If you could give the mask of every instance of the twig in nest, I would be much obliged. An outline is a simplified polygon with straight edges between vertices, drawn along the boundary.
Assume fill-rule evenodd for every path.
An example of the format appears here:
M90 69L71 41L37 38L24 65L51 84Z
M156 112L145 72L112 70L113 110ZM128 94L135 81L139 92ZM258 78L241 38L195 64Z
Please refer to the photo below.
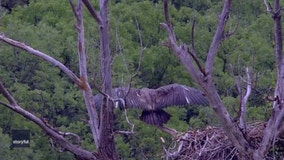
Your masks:
M226 135L225 131L221 128L215 127L208 127L202 131L198 130L194 131L189 131L185 133L175 142L179 144L176 149L169 153L167 153L167 156L171 155L171 157L166 157L169 158L178 160L183 159L191 159L200 160L207 159L205 160L226 159L240 159L240 154L236 148L231 142ZM253 148L258 148L260 144L263 135L263 131L265 127L265 122L259 122L255 123L247 124L247 134L248 140ZM276 138L274 143L277 144L283 143L283 139ZM270 156L275 156L274 153L271 153ZM168 148L167 151L171 151ZM265 157L268 158L270 157Z

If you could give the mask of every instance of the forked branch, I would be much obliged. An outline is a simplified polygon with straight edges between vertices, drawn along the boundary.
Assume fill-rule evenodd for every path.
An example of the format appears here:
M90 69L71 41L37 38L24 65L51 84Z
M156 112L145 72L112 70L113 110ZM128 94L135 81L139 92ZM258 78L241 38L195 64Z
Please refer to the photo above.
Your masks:
M99 130L99 121L98 114L95 108L95 103L94 103L92 90L90 86L88 81L87 64L87 56L85 50L85 37L84 33L83 14L83 5L81 0L78 0L76 6L73 4L71 0L69 0L70 4L75 16L76 20L77 40L77 51L79 63L80 78L83 83L85 88L82 91L82 92L90 120L90 124L89 125L92 131L93 138L97 147L99 146L99 141L100 137Z
M225 0L223 6L222 11L218 17L218 25L213 38L207 54L207 59L205 65L205 71L203 72L198 69L193 64L188 53L187 47L183 46L184 45L178 46L177 43L176 38L174 33L170 22L167 8L164 8L165 19L166 23L161 23L161 26L166 30L168 34L168 38L164 45L172 49L175 54L181 62L193 79L200 87L207 97L209 102L216 114L219 118L222 125L225 130L227 135L232 142L242 155L240 155L244 158L248 158L252 154L252 150L239 127L233 122L232 118L225 107L220 98L214 83L212 75L213 75L214 61L219 46L225 37L225 28L229 15L231 8L232 0ZM164 0L164 7L168 7L168 0Z
M219 46L224 39L225 37L224 32L225 28L229 15L231 7L231 0L226 0L224 3L224 5L221 13L218 17L218 25L213 38L208 52L205 69L207 73L211 75L213 70L215 56L217 52L217 50Z
M279 0L274 0L273 15L272 17L274 21L274 27L275 49L275 53L277 73L277 81L274 95L275 99L273 106L271 115L267 123L262 140L262 144L256 151L254 155L254 158L259 159L264 157L267 153L274 142L274 139L277 138L280 132L279 131L281 127L283 121L284 113L284 83L283 79L284 69L283 63L284 59L283 60L282 44L283 46L282 37L282 28L281 15L280 11L281 9ZM268 11L272 11L271 10L272 7L268 6L267 2L265 0L264 2Z

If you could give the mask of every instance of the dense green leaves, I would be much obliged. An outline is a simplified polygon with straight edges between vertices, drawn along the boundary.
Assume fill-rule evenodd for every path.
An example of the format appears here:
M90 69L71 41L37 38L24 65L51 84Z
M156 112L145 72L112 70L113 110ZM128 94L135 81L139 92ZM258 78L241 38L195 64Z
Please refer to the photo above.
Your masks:
M110 2L110 11L112 63L113 83L114 87L128 84L132 80L133 87L149 87L153 88L172 83L178 83L195 86L190 77L174 56L162 43L167 35L160 25L164 20L162 5L160 1L126 1L120 1ZM275 72L273 30L271 17L265 13L264 6L258 1L235 1L226 30L232 31L237 27L236 32L221 44L215 61L214 80L224 103L232 115L236 117L239 105L239 98L234 79L238 75L244 77L244 66L250 67L253 80L252 94L249 100L247 117L249 121L264 120L269 116L271 104L262 97L272 95L275 84ZM81 136L83 146L90 150L94 149L91 133L86 123L88 119L80 91L61 71L47 63L18 49L1 44L0 51L0 78L9 89L21 106L63 131L71 131ZM74 72L78 75L76 45L76 32L74 26L74 17L68 2L52 0L48 1L38 0L32 1L26 6L17 5L11 12L0 19L1 23L0 30L8 36L23 42L61 61ZM217 17L222 2L214 0L208 1L186 1L172 1L170 12L178 42L187 44L191 47L192 27L194 16L196 20L194 31L194 40L195 48L201 64L203 64L217 24ZM0 158L5 159L13 159L19 154L18 150L9 150L11 128L31 129L32 137L31 147L26 149L19 149L23 158L30 159L71 159L75 157L68 153L60 153L51 147L49 140L39 128L19 115L1 106L0 111L0 145ZM145 125L138 120L140 111L130 110L128 114L130 121L135 124L135 134L129 135L116 135L117 150L122 159L160 159L163 153L161 145L160 137L165 137L167 147L171 142L171 138L154 127ZM167 125L179 131L204 127L208 125L218 125L218 121L210 107L186 107L182 108L174 107L166 110L173 116ZM90 78L91 85L99 85L102 79L98 79L100 64L98 52L99 45L96 24L86 11L84 19ZM122 111L116 110L116 130L130 130L129 126ZM130 78L136 73L135 78Z

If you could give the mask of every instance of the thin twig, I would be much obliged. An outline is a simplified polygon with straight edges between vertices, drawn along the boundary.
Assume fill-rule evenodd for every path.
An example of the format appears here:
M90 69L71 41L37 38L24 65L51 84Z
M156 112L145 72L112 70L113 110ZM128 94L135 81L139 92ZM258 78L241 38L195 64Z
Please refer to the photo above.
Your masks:
M196 58L196 54L194 39L194 32L196 21L196 16L194 16L192 24L191 33L191 42L192 50L192 54L194 54Z
M116 41L117 44L115 45L119 48L117 48L118 52L121 56L123 61L124 66L125 64L125 70L126 68L127 75L131 75L130 74L127 62L125 57L124 54L123 50L121 46L118 33L118 29L117 29L118 27L116 26L117 22L117 17L115 21L115 27L116 25L115 29L115 33Z
M140 51L138 65L134 74L130 77L129 82L128 89L125 95L126 96L128 95L130 91L133 78L137 76L137 75L140 70L141 65L143 56L144 54L144 50L145 52L146 47L143 46L143 41L140 26L139 28L139 24L136 14L135 15L135 19L136 27L138 31L140 46Z
M129 121L127 114L127 110L125 109L125 105L124 108L124 114L127 122L131 127L131 131L129 131L133 133L135 125Z
M81 146L81 140L80 136L77 135L77 134L70 132L63 132L59 131L58 133L62 135L64 137L68 136L75 137L76 141L78 146Z
M205 71L204 66L203 68L198 58L197 57L195 52L191 52L188 47L187 49L188 53L189 53L198 67L199 71L205 76L207 75Z
M166 22L166 23L171 30L172 30L172 25L169 17L168 4L168 0L164 0L164 4L163 2L164 6L164 14Z
M264 4L265 4L266 10L267 12L272 13L272 7L270 3L266 3L268 2L265 0L263 0Z
M240 15L238 15L238 19L237 23L235 27L232 31L227 31L226 35L225 33L225 38L228 38L236 32L239 26L239 23Z
M69 0L69 3L73 12L76 18L77 17L78 17L75 5L74 4L72 1L73 0Z

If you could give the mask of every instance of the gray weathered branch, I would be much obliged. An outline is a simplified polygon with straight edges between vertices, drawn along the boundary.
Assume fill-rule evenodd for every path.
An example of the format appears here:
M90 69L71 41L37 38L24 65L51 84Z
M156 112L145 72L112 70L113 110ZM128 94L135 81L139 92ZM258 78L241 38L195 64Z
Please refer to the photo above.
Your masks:
M225 37L224 32L227 20L228 20L229 15L232 1L230 0L225 0L224 3L223 8L221 13L218 17L218 25L211 43L207 56L206 64L205 69L206 73L210 76L211 76L213 69L214 61L216 53L219 46Z
M36 56L50 63L56 67L57 67L62 71L76 84L81 88L84 88L84 85L80 79L70 70L63 64L52 57L46 54L31 47L21 42L8 38L3 34L0 34L0 41L2 41L8 44L26 51L31 54Z
M85 38L84 34L83 13L83 5L81 0L77 0L77 4L76 8L75 5L69 0L70 4L74 13L76 19L77 39L77 51L79 63L80 78L84 85L84 89L81 90L83 95L86 106L90 120L89 118L89 125L92 131L93 138L97 148L98 146L99 148L99 141L100 137L99 130L99 121L98 114L95 108L96 108L93 98L93 93L88 81L87 66L87 58L85 50Z
M89 151L83 149L78 145L71 144L68 140L66 140L62 134L64 132L61 132L54 128L46 122L19 106L16 101L11 94L10 94L1 81L0 82L0 92L8 101L8 103L1 101L0 100L0 104L10 109L28 119L32 121L36 124L43 129L43 131L61 146L65 149L76 155L78 158L89 159L95 159L94 155ZM73 133L68 133L74 135L76 135Z
M188 51L186 46L182 45L178 46L174 32L170 22L167 8L164 8L165 19L166 23L162 23L161 26L165 29L168 34L168 40L163 44L173 50L176 56L177 56L188 72L203 91L208 99L210 105L213 109L219 118L227 134L227 135L242 155L244 157L248 157L253 153L247 141L242 132L236 123L234 123L232 119L221 100L215 87L212 76L213 67L214 63L214 59L216 55L218 47L225 38L225 32L224 32L227 20L229 16L232 0L225 0L221 14L218 17L218 25L211 43L209 50L207 54L207 58L205 66L205 72L201 70L196 68L189 56ZM167 7L168 0L164 0L164 7Z
M92 5L89 0L82 0L85 6L86 6L90 13L97 22L100 26L102 24L102 20L101 17L97 12Z
M275 96L275 100L273 104L273 109L270 118L267 123L266 127L264 131L263 138L261 144L262 144L254 154L254 158L257 159L264 159L265 156L270 148L273 144L274 139L278 136L280 132L278 131L280 130L284 115L284 81L283 77L284 73L284 68L283 64L284 62L282 50L282 34L281 13L281 9L279 0L274 0L274 3L273 12L270 12L274 15L272 17L274 21L274 28L275 48L275 52L277 71L277 81L274 96ZM264 2L267 7L267 4L265 0ZM271 7L267 8L270 9Z
M245 69L246 77L247 77L245 82L243 83L246 83L246 90L245 94L242 94L242 91L241 94L240 111L239 124L240 127L243 131L244 133L246 130L246 107L249 96L250 96L252 87L251 88L252 82L250 74L249 69L247 66Z

